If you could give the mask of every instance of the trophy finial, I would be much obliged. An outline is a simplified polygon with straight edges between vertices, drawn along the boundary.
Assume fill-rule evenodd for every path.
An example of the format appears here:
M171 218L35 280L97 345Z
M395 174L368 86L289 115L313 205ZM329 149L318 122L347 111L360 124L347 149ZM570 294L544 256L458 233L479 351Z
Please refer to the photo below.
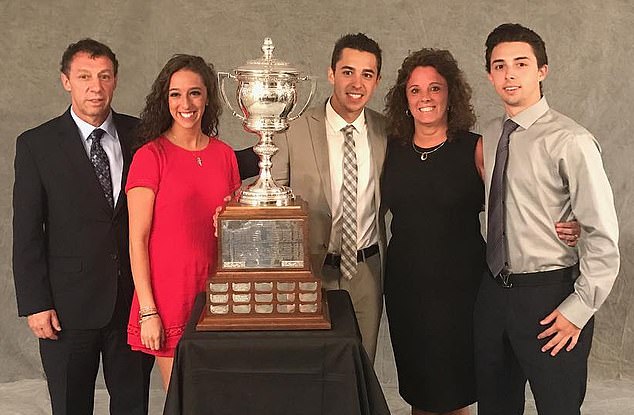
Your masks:
M272 54L273 56L273 49L274 51L275 47L273 44L272 39L268 37L266 37L261 48L264 54L264 57L263 55L264 60L269 61L273 59Z

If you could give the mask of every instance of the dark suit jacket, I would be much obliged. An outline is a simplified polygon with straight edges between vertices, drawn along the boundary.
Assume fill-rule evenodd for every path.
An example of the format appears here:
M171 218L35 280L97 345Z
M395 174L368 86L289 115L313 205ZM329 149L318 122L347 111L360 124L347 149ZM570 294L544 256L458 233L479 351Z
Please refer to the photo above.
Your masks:
M243 180L259 175L259 156L257 156L253 150L253 147L249 147L241 150L234 150L236 157L240 175L241 180Z
M15 162L15 180L13 196L13 268L19 316L25 316L49 309L55 309L63 329L91 329L104 327L111 320L119 291L128 311L133 291L128 249L128 216L124 187L131 159L130 145L131 132L139 120L130 116L113 113L113 118L121 144L124 162L121 192L113 210L108 204L83 145L76 125L68 109L64 114L20 135L17 140Z

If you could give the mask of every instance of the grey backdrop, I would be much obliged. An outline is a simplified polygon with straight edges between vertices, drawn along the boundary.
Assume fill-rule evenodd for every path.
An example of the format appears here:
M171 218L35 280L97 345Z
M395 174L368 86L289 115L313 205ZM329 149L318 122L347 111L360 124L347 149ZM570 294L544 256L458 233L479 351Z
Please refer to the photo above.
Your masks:
M407 52L424 47L448 48L454 53L474 90L474 103L480 121L501 113L500 105L487 80L483 65L484 39L493 26L509 21L522 23L536 30L546 41L550 59L550 75L544 84L550 105L580 122L596 135L603 146L604 162L614 190L621 229L622 270L613 292L599 313L591 362L592 375L606 378L634 377L634 295L632 251L634 223L627 208L634 194L632 187L634 150L630 143L632 129L631 114L634 104L632 46L634 42L634 7L631 0L576 1L554 0L520 0L504 2L489 0L348 1L330 0L315 1L263 0L204 1L168 0L144 1L109 0L35 1L0 0L0 88L0 383L42 376L36 342L22 319L17 318L11 269L11 196L15 139L19 133L62 113L70 102L59 82L59 60L66 45L83 37L93 37L110 45L120 60L119 82L114 104L117 111L138 115L151 83L164 63L174 53L199 54L215 64L218 70L229 70L260 54L259 48L265 35L273 38L278 56L320 77L316 102L320 104L330 91L326 75L333 43L342 33L363 31L378 41L384 50L383 80L370 106L382 110L383 98ZM221 137L236 147L244 147L254 141L225 110L221 123Z

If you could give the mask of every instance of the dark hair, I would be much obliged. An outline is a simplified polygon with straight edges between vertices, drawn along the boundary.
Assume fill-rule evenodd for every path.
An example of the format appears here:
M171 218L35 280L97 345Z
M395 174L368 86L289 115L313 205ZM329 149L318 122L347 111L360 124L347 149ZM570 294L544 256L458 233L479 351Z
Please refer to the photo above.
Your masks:
M150 141L154 140L171 127L173 121L169 108L169 86L172 75L179 70L186 69L200 75L206 88L208 102L202 118L201 127L204 134L215 137L218 133L219 117L222 111L219 95L217 76L212 64L206 62L202 57L182 54L176 54L165 65L152 85L150 93L146 96L146 104L140 115L141 120L137 129L135 150Z
M389 138L398 140L405 144L410 144L414 133L414 120L408 110L408 101L406 95L406 85L413 71L418 67L432 67L447 81L448 89L448 140L452 140L454 133L461 131L469 131L475 124L476 118L471 101L472 91L456 61L449 51L429 48L425 48L418 51L410 53L403 62L401 67L398 71L396 83L389 91L385 98L385 112L387 119L387 129Z
M336 63L341 59L341 55L344 48L349 48L374 54L376 58L377 66L377 76L380 75L382 63L382 52L377 42L371 39L361 32L356 34L347 34L338 39L333 50L331 60L331 68L334 72L336 68Z
M89 54L91 58L94 58L104 56L111 60L113 64L114 76L116 76L118 71L118 62L114 53L107 45L90 38L84 38L75 43L70 44L64 52L61 59L60 68L61 72L68 76L69 74L71 62L76 54L83 52Z
M530 45L536 57L538 68L548 64L545 43L539 35L534 31L519 24L506 23L498 26L488 35L486 42L485 62L486 66L486 70L490 73L491 57L493 49L499 44L505 42L524 42Z

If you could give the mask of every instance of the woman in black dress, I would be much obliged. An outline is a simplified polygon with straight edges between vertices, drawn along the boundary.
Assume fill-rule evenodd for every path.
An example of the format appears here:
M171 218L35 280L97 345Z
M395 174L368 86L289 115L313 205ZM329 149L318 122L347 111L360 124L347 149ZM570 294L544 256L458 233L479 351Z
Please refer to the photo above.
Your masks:
M386 96L389 142L381 186L384 204L392 211L391 238L387 253L385 284L386 307L398 374L400 395L411 405L413 414L437 414L468 415L468 406L476 401L473 349L473 307L481 277L485 268L485 246L480 231L479 215L484 203L482 146L481 137L468 131L474 126L476 119L471 102L471 89L452 55L447 50L423 49L408 55L398 73L397 80ZM574 239L569 235L578 234L578 225L567 223L558 233L563 240Z

